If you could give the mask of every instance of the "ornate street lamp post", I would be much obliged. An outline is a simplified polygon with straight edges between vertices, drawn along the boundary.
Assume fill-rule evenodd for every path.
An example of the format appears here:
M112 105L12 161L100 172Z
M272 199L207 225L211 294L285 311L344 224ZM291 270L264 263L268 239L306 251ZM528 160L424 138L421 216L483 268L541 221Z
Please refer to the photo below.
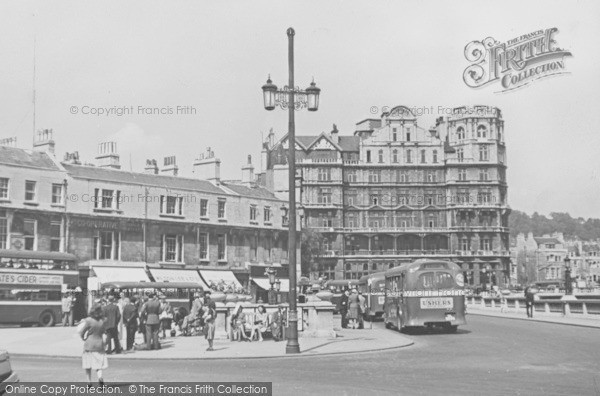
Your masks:
M283 109L288 109L289 118L288 133L289 201L288 223L289 227L289 280L290 284L289 295L289 333L286 349L287 354L300 352L297 327L298 320L297 309L297 295L296 272L297 266L296 247L296 200L295 191L296 183L295 160L295 111L305 107L310 111L317 111L319 104L320 90L313 81L307 89L302 90L295 86L294 79L294 38L295 32L293 28L287 28L288 42L288 57L289 83L282 89L278 89L269 77L266 84L262 86L265 110L272 110L278 105Z
M270 285L270 289L268 292L268 304L271 305L275 304L275 293L274 286L276 282L276 270L272 268L269 268L265 270L265 274L266 276L267 274Z

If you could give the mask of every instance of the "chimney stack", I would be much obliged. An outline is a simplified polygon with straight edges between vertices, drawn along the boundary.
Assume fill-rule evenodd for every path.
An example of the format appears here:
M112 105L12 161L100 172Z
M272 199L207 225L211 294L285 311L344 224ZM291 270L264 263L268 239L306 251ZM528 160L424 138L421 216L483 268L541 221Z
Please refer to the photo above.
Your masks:
M159 170L156 159L147 159L146 161L146 165L144 169L144 173L149 174L158 174Z
M333 124L333 129L330 134L332 141L336 144L340 143L339 142L338 130L336 124Z
M53 139L53 129L41 129L36 132L36 137L33 146L34 151L47 152L52 155L56 154L55 153L55 143Z
M161 174L166 175L173 176L177 176L178 174L178 167L176 164L176 157L174 156L164 157L164 166L162 170L161 169Z
M76 151L72 153L65 153L64 160L63 162L69 164L77 165L81 165L80 158L79 160L79 155L78 151Z
M10 138L6 138L0 139L0 146L16 148L17 141L17 137L8 137Z
M252 159L251 155L248 155L248 161L246 165L242 167L242 183L246 185L249 185L255 182L254 174L254 167L252 164Z
M120 163L120 157L117 153L117 143L113 141L109 142L103 142L99 144L98 156L96 158L98 167L104 168L119 169L121 168Z
M214 157L214 153L209 146L205 152L201 154L194 162L193 166L195 171L193 171L197 178L204 180L215 181L213 182L220 183L220 159Z

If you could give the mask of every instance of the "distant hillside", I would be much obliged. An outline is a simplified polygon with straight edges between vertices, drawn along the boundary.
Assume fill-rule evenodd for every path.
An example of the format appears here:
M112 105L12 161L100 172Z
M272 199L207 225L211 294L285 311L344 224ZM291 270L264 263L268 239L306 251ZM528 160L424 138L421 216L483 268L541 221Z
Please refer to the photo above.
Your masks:
M536 212L530 216L523 212L513 210L510 215L509 220L510 233L513 238L520 232L526 233L531 232L536 235L550 234L554 232L563 232L565 239L575 238L583 240L596 240L600 239L600 219L596 219L590 218L586 219L582 218L573 218L567 213L563 213L551 212L549 218Z

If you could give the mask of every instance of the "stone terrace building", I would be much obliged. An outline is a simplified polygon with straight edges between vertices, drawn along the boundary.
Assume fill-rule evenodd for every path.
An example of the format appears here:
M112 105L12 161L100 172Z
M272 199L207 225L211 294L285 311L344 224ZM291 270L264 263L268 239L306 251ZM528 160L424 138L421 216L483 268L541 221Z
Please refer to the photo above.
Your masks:
M429 129L421 128L411 110L403 106L398 106L377 119L368 119L358 122L353 136L340 136L335 124L331 132L313 136L297 136L295 145L301 183L301 201L304 211L304 226L320 231L325 236L319 268L312 276L326 276L330 279L355 279L372 272L381 271L418 258L432 258L449 259L463 265L469 285L478 285L484 282L502 285L509 279L508 215L504 123L499 109L481 106L456 108L450 117L438 119L436 127ZM266 185L277 192L287 191L287 136L276 143L271 133L263 148L263 163Z
M10 147L0 147L0 258L23 255L22 250L47 260L63 260L79 265L80 285L84 288L91 266L145 266L179 269L226 270L235 272L242 281L247 280L250 272L249 265L287 265L287 221L284 217L286 203L277 198L273 193L255 183L253 169L250 163L244 167L241 181L223 181L220 177L220 162L209 149L194 162L194 178L179 177L175 157L167 157L161 170L154 160L147 161L145 173L121 171L115 143L101 143L96 165L82 165L76 153L66 155L62 164L54 159L54 143L48 135L40 136L37 149L44 152L31 151Z

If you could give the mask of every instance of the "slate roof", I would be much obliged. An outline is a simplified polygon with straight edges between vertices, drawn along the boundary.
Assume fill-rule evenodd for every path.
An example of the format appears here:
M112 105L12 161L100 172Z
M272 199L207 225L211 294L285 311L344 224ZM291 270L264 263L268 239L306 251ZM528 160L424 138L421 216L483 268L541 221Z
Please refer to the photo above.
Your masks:
M60 169L54 162L46 152L31 151L12 147L0 146L0 163L19 166L53 170L59 171Z
M338 146L340 146L341 150L345 152L359 152L359 147L360 137L356 136L338 136ZM313 136L296 136L296 140L302 145L307 148L317 140L322 135L315 135Z
M175 176L159 175L133 172L82 165L62 164L72 178L77 178L95 180L100 180L127 184L128 183L169 188L190 190L208 192L218 194L226 194L223 190L210 182L205 180L194 179Z
M239 184L235 184L228 182L222 182L223 186L235 192L236 193L246 197L250 197L264 199L278 199L274 194L265 188L260 186L253 187L249 187L244 185Z

